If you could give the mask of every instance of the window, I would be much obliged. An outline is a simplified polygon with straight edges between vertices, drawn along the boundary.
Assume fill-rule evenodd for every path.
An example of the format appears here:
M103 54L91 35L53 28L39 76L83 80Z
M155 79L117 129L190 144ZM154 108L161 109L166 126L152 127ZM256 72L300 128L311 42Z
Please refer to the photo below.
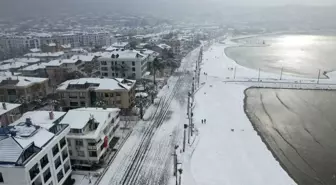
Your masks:
M115 95L112 93L110 93L110 97L113 97Z
M136 76L136 74L134 73L132 73L132 77L135 78Z
M109 94L108 93L104 93L105 95L105 97L109 97Z
M57 179L59 183L62 179L64 175L63 174L63 170L59 170L61 171L57 174Z
M132 65L133 66L135 66L135 62L133 60Z
M72 154L72 150L69 150L69 151L70 156L74 155Z
M86 106L86 102L85 101L81 101L80 104L81 107L85 107Z
M62 138L60 141L60 146L61 150L66 144L66 142L65 138Z
M114 75L116 74L112 73L112 77L114 77Z
M76 146L83 146L83 140L76 140Z
M116 96L121 96L121 94L117 92L116 94L115 92Z
M43 174L43 178L45 183L49 180L51 176L51 175L49 167Z
M119 99L117 102L116 100L116 104L121 104L121 101Z
M117 72L115 76L118 77L118 73Z
M48 162L48 158L47 154L40 160L41 168L42 169L47 165L49 161Z
M124 61L122 61L122 64L124 64Z
M89 151L89 156L92 157L97 157L97 152L95 151Z
M55 169L58 169L61 164L61 160L59 156L55 161L54 164L55 162Z
M103 76L107 77L108 75L108 73L102 73L102 77Z
M53 155L54 156L59 152L59 148L57 143L52 149Z
M69 93L69 98L78 98L78 93L76 92L73 92Z
M81 157L85 157L85 155L84 151L77 151L78 156Z
M134 68L133 66L132 71L135 71L135 67Z
M70 102L70 106L78 106L78 102Z
M62 153L62 160L65 161L67 159L68 155L68 154L67 150L63 150Z
M112 72L114 70L116 69L113 67L111 67Z
M105 61L101 61L101 65L107 65L107 62Z
M4 183L4 181L1 171L0 174L0 183Z
M71 129L70 132L73 133L77 133L75 134L82 133L82 130L80 129Z
M108 71L108 68L106 67L101 67L101 70L104 71Z
M37 164L35 164L29 171L30 177L32 181L39 173L39 169Z
M69 139L67 139L68 146L71 146L71 140Z
M65 164L64 169L65 173L66 173L70 170L70 166L69 161Z
M126 75L127 74L123 73L123 77L126 77Z

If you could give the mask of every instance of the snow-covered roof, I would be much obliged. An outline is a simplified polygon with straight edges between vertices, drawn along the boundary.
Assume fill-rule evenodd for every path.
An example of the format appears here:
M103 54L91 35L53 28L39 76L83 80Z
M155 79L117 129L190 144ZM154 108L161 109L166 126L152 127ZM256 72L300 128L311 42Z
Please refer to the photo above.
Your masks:
M0 73L0 86L3 85L10 85L18 87L24 87L33 85L37 83L41 83L46 81L49 79L47 78L39 78L35 77L17 76L13 76L5 74L6 75L1 76L2 74ZM6 83L9 81L11 81L10 83ZM16 83L13 83L14 82Z
M14 163L17 161L21 154L23 150L21 146L17 143L13 137L7 137L0 139L0 161Z
M54 134L45 129L39 129L35 134L30 137L15 137L15 140L20 144L22 148L26 148L32 144L32 143L39 148L42 148L48 141L54 137ZM26 128L23 129L27 129L27 127L28 126L21 126ZM25 132L26 130L22 131ZM15 126L16 128L18 127L16 126ZM30 127L31 128L34 126Z
M135 94L135 97L148 97L148 94L144 92L139 92Z
M82 48L74 48L70 50L73 52L82 53L87 53L88 51Z
M70 58L72 59L67 59L53 60L45 64L45 66L59 66L63 64L73 64L77 62L78 60L79 59Z
M105 121L108 120L110 114L110 117L115 117L118 113L121 110L117 108L105 108L107 109L99 108L94 108L90 107L92 108L81 108L69 110L62 120L61 123L65 124L69 124L70 128L73 129L80 129L84 128L87 123L92 115L95 119L97 121L101 124L104 124Z
M53 47L56 46L56 43L51 43L47 44L49 47Z
M70 49L71 48L71 44L65 44L60 46L65 49Z
M157 46L162 49L169 49L172 47L166 44L158 44Z
M26 66L29 64L22 62L11 62L13 63L9 63L2 65L0 65L0 70L6 70L15 69Z
M20 106L22 104L17 104L4 102L0 102L0 115L2 115L8 112L9 111L10 111ZM5 110L3 106L3 105L5 104L6 108Z
M47 129L51 128L54 124L54 122L66 114L66 112L63 112L53 111L54 118L52 119L51 120L49 114L50 112L48 111L31 111L24 113L19 119L11 124L12 125L16 125L26 121L27 118L30 118L33 124L36 125L40 126Z
M30 48L30 52L37 53L37 52L41 52L41 49L36 48L32 48L31 50Z
M127 47L126 46L130 43L126 42L118 42L111 45L114 47L119 48Z
M64 55L64 52L62 51L58 52L54 52L38 53L29 53L24 55L24 56L29 57L36 57L40 58L45 57L60 57Z
M113 51L117 49L116 47L110 46L105 49L107 51Z
M114 55L115 57L115 58L119 60L128 59L132 59L143 58L147 56L143 54L142 55L139 51L133 50L116 50L111 52L105 53L103 53L102 58L102 59L107 58L113 58Z
M77 85L92 84L96 84L98 85L88 87L91 89L100 90L110 90L108 91L115 90L129 90L134 86L135 82L135 80L124 79L116 78L111 79L109 78L82 78L78 79L75 79L66 81L59 85L60 86L56 89L59 90L65 90L67 89L69 85Z
M75 55L73 56L69 59L76 60L80 60L84 62L90 62L96 57L93 55Z
M22 68L21 71L32 71L40 69L45 69L46 68L46 64L44 63L39 63L35 64Z

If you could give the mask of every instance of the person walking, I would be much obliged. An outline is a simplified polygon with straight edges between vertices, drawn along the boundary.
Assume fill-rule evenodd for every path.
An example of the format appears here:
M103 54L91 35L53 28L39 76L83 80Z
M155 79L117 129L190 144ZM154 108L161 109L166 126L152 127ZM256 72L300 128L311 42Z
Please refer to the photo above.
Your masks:
M206 119L204 119L204 124L206 124Z
M203 123L203 118L201 121L202 125Z

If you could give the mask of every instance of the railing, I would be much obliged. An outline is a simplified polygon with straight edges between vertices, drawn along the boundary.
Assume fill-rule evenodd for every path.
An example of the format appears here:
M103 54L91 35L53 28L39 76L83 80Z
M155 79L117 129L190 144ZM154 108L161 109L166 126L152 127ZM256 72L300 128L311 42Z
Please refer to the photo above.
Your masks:
M97 150L97 146L95 145L91 145L93 146L88 145L88 150Z

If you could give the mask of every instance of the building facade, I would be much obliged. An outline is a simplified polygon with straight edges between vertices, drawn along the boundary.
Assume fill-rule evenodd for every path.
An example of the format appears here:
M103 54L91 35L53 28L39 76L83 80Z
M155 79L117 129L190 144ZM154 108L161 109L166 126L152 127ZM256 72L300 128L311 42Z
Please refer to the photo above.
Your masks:
M148 64L147 63L149 59L148 55L141 54L140 52L133 50L125 50L121 49L121 50L117 49L117 50L111 52L103 55L98 60L100 64L100 72L101 76L105 77L114 78L124 78L140 80L145 74L147 71Z
M135 81L133 80L122 79L116 78L112 79L104 78L82 78L78 79L70 80L64 82L57 88L57 92L60 98L62 99L61 106L66 110L82 107L94 107L101 102L108 108L119 108L123 111L127 111L133 108L135 101Z
M89 169L94 165L103 162L105 156L109 148L113 148L114 144L120 139L117 137L115 137L115 133L119 126L119 120L120 122L119 113L120 109L114 108L80 108L68 111L68 112L61 122L61 123L70 125L70 132L67 136L67 142L69 146L69 150L71 161L72 166L76 168L80 168Z
M71 180L71 172L72 172L66 137L70 130L69 125L61 124L53 125L49 130L35 125L29 118L26 121L14 126L2 128L0 130L1 139L0 142L0 183L6 185L61 185L65 184Z

